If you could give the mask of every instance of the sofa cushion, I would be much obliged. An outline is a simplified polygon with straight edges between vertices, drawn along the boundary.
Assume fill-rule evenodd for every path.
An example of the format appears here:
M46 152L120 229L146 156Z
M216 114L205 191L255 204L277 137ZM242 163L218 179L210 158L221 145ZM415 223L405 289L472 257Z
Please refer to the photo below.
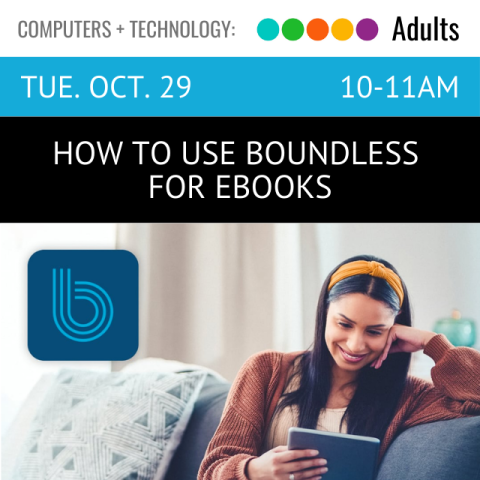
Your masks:
M431 480L450 480L455 479L480 480L480 417L466 417L421 425L408 429L400 434L391 445L383 459L378 471L377 480L403 480L408 479Z
M163 480L174 453L180 442L207 374L201 371L180 374L152 372L144 373L103 373L75 370L61 370L39 407L12 476L12 480L43 480L57 478L107 478L113 480Z
M167 474L164 480L196 480L199 468L204 456L209 443L215 432L219 424L228 392L230 388L230 384L212 375L208 375L201 392L197 400L192 414L190 420L179 447L178 447L172 460Z

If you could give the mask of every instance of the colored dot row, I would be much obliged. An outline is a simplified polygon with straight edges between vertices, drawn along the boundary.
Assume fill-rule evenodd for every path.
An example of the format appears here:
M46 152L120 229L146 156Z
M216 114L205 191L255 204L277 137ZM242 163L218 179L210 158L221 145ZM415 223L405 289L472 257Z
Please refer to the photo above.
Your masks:
M360 39L366 41L374 40L378 33L378 25L374 20L366 18L359 21L355 28L349 20L342 18L336 20L332 25L331 30L332 36L339 41L344 41L350 39L355 31ZM304 35L305 29L303 24L299 19L292 18L285 21L282 26L282 34L287 40L294 41L298 40ZM274 40L279 34L280 28L278 23L274 19L266 18L259 22L257 32L260 38L266 41ZM316 41L320 41L326 38L329 33L329 26L325 20L317 18L309 22L306 29L308 37Z

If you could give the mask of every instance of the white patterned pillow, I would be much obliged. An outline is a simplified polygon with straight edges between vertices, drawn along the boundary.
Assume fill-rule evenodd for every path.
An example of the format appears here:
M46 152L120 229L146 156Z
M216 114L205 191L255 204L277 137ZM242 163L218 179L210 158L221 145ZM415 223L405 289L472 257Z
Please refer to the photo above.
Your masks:
M74 370L61 370L39 408L33 421L22 452L17 460L12 480L77 480L162 480L190 418L194 405L207 374L202 371L179 373L148 372L144 373L102 373Z

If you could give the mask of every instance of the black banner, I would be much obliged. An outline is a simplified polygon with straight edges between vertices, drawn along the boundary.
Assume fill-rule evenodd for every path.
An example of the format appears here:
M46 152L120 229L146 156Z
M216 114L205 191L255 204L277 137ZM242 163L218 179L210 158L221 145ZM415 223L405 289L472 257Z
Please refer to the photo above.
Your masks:
M358 222L443 222L480 221L477 211L477 164L480 159L477 142L472 133L480 131L480 118L451 118L329 117L295 118L287 117L223 118L108 117L25 118L1 118L3 136L1 208L1 222Z

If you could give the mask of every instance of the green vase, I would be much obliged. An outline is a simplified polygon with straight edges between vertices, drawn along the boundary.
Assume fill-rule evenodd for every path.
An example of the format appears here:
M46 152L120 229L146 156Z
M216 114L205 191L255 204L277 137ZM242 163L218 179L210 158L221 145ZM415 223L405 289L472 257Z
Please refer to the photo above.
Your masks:
M476 340L476 333L475 322L471 319L462 318L460 312L457 310L453 310L451 318L445 318L437 320L434 326L434 332L444 334L454 346L461 346L474 347Z

